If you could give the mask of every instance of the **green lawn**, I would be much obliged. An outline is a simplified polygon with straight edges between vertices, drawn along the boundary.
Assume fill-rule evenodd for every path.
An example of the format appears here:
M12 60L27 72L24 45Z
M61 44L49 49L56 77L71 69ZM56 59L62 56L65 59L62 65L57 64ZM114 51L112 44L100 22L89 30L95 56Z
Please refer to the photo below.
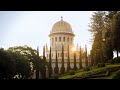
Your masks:
M60 79L71 79L75 77L89 74L95 72L97 72L105 70L109 68L111 68L115 67L120 66L120 64L114 64L110 65L106 65L105 67L95 68L94 68L90 71L78 71L73 75L65 75L58 78ZM110 76L106 77L103 78L107 79L110 79L112 77ZM112 74L111 73L111 75L112 75Z

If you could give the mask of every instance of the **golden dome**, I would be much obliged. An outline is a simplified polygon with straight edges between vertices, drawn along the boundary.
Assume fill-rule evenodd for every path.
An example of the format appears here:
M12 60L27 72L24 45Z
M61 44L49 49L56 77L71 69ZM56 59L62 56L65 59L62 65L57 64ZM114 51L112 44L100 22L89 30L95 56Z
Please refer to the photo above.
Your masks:
M61 17L61 21L56 22L53 26L52 28L52 32L63 32L61 31L66 32L71 32L72 34L72 30L71 25L67 22L62 20L64 19Z

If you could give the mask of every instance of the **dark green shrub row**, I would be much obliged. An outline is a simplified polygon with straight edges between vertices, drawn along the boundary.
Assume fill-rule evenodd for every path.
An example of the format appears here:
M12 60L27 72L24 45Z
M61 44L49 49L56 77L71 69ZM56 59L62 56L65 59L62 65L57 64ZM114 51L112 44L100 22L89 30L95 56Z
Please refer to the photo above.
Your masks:
M90 71L90 68L89 67L85 67L84 69L83 67L83 71Z
M97 67L105 67L105 63L98 63Z
M75 71L74 70L70 70L69 73L70 75L74 75L75 73Z
M59 75L58 74L54 74L52 77L52 79L58 79L59 77Z
M120 63L120 56L119 58L115 57L117 58L112 59L110 63L112 64L116 63Z

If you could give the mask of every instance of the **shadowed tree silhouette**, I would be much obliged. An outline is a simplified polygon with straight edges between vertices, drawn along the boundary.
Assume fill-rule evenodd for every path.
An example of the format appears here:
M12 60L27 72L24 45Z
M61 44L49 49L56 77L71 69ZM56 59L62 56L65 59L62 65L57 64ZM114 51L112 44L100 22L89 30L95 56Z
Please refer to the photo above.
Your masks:
M69 50L69 42L68 44L68 56L67 67L67 72L69 72L71 68L70 65L70 57L69 53L70 55Z
M81 45L80 47L79 58L79 69L80 69L84 68L82 66L82 54Z
M50 50L49 59L49 64L48 68L49 72L49 77L51 77L52 73L52 68L51 64L52 66L51 61L51 48L50 46Z
M88 66L88 62L87 51L87 46L85 44L85 60L86 68Z
M57 55L57 49L56 52L56 59L55 66L54 70L55 74L59 74L58 62Z
M74 68L72 68L76 71L77 70L76 61L76 51L74 51Z
M62 43L62 66L60 70L61 74L64 74L65 73L64 60L64 47Z

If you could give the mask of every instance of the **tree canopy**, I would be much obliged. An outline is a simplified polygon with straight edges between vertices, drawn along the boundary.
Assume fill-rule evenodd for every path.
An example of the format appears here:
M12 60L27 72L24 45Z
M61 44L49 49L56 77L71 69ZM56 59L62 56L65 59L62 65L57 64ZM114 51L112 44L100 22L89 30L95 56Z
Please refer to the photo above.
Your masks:
M8 51L3 49L0 49L0 78L3 79L11 79L15 78L16 75L18 77L16 78L23 79L30 78L31 74L31 71L30 66L26 58L25 58L21 55L17 53Z

